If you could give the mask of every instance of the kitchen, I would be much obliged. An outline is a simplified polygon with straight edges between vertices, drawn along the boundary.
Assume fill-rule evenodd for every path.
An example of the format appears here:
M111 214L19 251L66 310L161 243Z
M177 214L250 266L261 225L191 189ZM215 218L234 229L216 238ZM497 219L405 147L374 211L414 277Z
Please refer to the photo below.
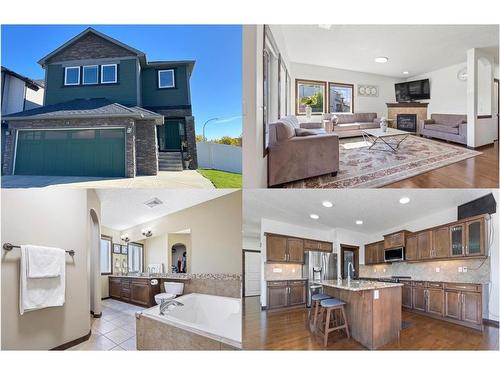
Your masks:
M243 241L245 251L261 251L261 279L260 296L245 296L243 326L244 347L248 349L283 349L298 350L321 349L496 349L498 345L498 274L497 194L488 190L464 191L363 191L300 192L300 200L291 192L246 192L243 201ZM329 312L333 321L327 323Z

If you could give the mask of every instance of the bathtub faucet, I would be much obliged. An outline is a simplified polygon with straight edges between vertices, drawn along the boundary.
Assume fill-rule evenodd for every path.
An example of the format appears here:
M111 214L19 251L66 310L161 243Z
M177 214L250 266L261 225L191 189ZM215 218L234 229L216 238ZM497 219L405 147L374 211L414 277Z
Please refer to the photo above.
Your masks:
M174 306L178 307L180 306L184 306L184 304L180 302L173 300L171 300L163 299L160 305L160 315L165 315L165 311L167 311L169 306L173 305Z

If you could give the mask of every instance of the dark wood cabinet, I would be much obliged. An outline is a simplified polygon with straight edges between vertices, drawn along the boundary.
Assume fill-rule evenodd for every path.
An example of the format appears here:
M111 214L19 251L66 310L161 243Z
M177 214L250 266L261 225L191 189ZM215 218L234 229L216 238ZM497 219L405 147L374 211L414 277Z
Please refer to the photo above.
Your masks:
M380 241L378 242L367 244L365 246L365 265L376 264L384 263L384 241Z
M408 236L406 241L405 256L406 260L410 261L413 260L417 260L418 258L418 245L417 236L415 235L410 235L412 236Z
M429 287L427 290L427 313L434 314L440 316L444 316L444 290L442 289L442 285L438 285L435 287Z
M154 296L160 293L160 282L156 283L156 285L151 285L151 279L145 278L139 278L119 276L109 276L109 295L113 298L143 306L150 307L155 305Z
M422 311L426 312L426 289L423 287L417 286L419 287L414 287L412 291L412 301L413 309L416 310Z
M291 262L304 263L304 241L301 239L291 238L287 238L287 244L288 262Z
M267 261L286 262L287 260L287 238L283 236L271 235L267 235L267 244L266 249L267 257Z
M304 305L306 302L306 281L298 280L292 280L288 281L267 281L267 309L273 309L282 308L300 305Z
M428 259L432 257L431 252L431 248L432 232L430 231L425 231L417 234L417 249L418 259Z
M450 256L450 238L449 229L448 225L443 227L437 228L432 231L432 258L445 258Z
M485 254L485 222L483 218L475 220L467 221L465 224L465 234L466 238L465 249L465 256L477 256Z
M475 324L481 324L482 320L482 299L480 293L472 292L462 292L461 295L461 312L462 316L461 317L464 322Z
M333 252L333 244L329 242L319 241L271 233L265 233L266 237L266 242L267 262L284 263L297 263L304 264L304 251L314 251Z
M404 285L402 288L402 305L403 307L411 309L413 305L412 304L412 288L410 283L404 283Z
M411 232L404 230L393 233L384 236L384 248L387 249L399 247L404 247L406 242L406 236Z
M460 301L462 297L460 296L461 292L457 291L449 290L445 290L445 316L449 318L460 320L461 318L461 305Z

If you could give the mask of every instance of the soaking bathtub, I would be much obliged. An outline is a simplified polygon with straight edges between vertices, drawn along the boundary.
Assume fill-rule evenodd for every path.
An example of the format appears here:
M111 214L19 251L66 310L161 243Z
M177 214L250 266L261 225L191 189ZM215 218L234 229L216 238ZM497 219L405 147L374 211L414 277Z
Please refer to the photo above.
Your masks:
M203 294L193 293L176 298L176 301L181 302L184 306L174 306L163 315L159 314L159 304L136 314L137 348L141 350L200 350L241 349L242 324L241 299Z

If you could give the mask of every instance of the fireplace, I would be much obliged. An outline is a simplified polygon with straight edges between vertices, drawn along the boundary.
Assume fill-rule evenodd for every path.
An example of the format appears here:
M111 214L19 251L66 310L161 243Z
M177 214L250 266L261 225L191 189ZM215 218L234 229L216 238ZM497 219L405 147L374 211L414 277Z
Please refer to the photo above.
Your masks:
M417 128L417 115L415 114L397 114L397 129L410 132L416 132Z

